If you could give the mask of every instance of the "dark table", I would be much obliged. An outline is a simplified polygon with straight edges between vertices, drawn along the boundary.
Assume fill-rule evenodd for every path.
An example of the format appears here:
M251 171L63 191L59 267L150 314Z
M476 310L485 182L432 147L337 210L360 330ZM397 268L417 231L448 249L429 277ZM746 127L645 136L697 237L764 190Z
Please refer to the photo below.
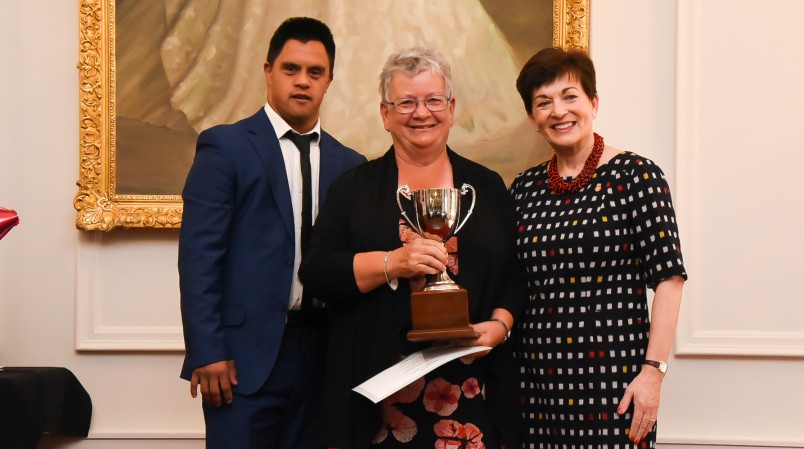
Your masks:
M91 419L92 404L89 395L75 376L67 368L53 367L5 367L0 372L0 449L34 449L45 433L54 433L87 437Z

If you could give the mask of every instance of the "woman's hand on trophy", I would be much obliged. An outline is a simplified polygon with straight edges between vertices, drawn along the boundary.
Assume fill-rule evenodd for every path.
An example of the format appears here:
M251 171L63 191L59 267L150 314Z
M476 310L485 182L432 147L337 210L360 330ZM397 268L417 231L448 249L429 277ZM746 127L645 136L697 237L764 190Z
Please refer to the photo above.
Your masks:
M476 338L471 339L455 339L452 343L458 346L488 346L493 348L507 341L507 331L505 327L501 325L499 320L494 318L490 320L470 325L476 333ZM461 357L462 362L468 364L476 359L487 355L491 351L482 351Z
M446 248L439 242L428 239L418 238L411 241L404 246L393 251L389 254L388 272L393 274L393 277L409 278L420 277L426 274L437 274L442 272L446 269L446 265L448 261L448 256Z
M426 284L427 279L424 274L418 274L420 275L415 275L409 279L409 283L411 292L418 292L423 290Z
M494 347L501 343L499 337L495 336L495 329L488 324L494 324L496 323L483 322L475 324L470 324L476 334L476 338L465 338L452 340L452 344L458 346L485 346ZM460 358L461 362L465 364L470 364L475 360L489 354L491 350L487 350L466 355Z
M495 347L506 342L510 337L514 320L512 314L504 308L495 308L490 319L476 324L470 324L477 336L476 338L456 341L456 344L468 346L484 346ZM473 354L467 357L472 359L486 355L489 351L484 351L479 353Z
M505 342L506 340L506 333L500 323L494 320L490 320L470 325L478 336L473 345L481 345L495 347Z

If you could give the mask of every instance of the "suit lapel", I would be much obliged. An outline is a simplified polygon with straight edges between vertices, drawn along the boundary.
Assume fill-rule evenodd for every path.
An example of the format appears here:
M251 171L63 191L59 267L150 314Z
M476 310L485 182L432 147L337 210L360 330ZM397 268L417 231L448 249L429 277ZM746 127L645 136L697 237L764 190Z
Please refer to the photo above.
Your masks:
M334 182L341 173L339 169L342 165L341 160L343 156L337 149L337 143L330 135L322 130L322 136L320 140L319 191L319 208L324 203L329 186Z
M261 110L248 119L249 140L260 158L267 175L276 204L290 239L295 239L293 213L288 180L283 155L275 132L264 110Z

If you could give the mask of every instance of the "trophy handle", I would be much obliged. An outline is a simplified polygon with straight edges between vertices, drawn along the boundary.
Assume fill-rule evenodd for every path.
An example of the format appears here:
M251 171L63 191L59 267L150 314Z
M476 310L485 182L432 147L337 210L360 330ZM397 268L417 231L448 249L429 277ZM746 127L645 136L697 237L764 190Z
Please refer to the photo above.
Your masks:
M462 196L466 194L470 189L472 193L472 202L470 206L469 210L467 214L464 218L462 222L455 230L452 234L454 235L458 233L463 226L471 215L472 214L476 199L476 192L474 188L468 183L464 183L461 188L460 192Z
M410 225L412 229L420 235L423 235L424 233L419 226L415 225L409 218L401 203L400 198L400 192L404 195L409 198L411 195L410 187L406 184L400 186L397 190L396 197L399 209L402 215L406 222Z

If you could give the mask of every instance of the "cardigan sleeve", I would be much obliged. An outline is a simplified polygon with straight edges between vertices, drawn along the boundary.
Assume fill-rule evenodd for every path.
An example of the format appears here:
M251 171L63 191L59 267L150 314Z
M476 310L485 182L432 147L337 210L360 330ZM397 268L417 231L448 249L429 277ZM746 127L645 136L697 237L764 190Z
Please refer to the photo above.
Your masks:
M299 277L304 286L317 298L325 302L339 301L360 295L356 281L353 266L355 252L349 249L349 219L352 213L353 202L349 200L355 196L351 193L355 187L353 172L349 172L332 185L316 220L308 245L308 253L304 255L299 271Z
M520 319L528 300L526 282L523 269L516 252L516 240L517 236L516 225L516 215L513 200L509 194L502 179L498 174L494 173L494 179L492 183L492 189L495 194L495 203L498 208L497 212L502 219L507 246L506 253L510 255L508 259L508 267L503 271L504 275L501 278L501 285L498 286L500 295L497 306L505 309L513 315L515 323Z

